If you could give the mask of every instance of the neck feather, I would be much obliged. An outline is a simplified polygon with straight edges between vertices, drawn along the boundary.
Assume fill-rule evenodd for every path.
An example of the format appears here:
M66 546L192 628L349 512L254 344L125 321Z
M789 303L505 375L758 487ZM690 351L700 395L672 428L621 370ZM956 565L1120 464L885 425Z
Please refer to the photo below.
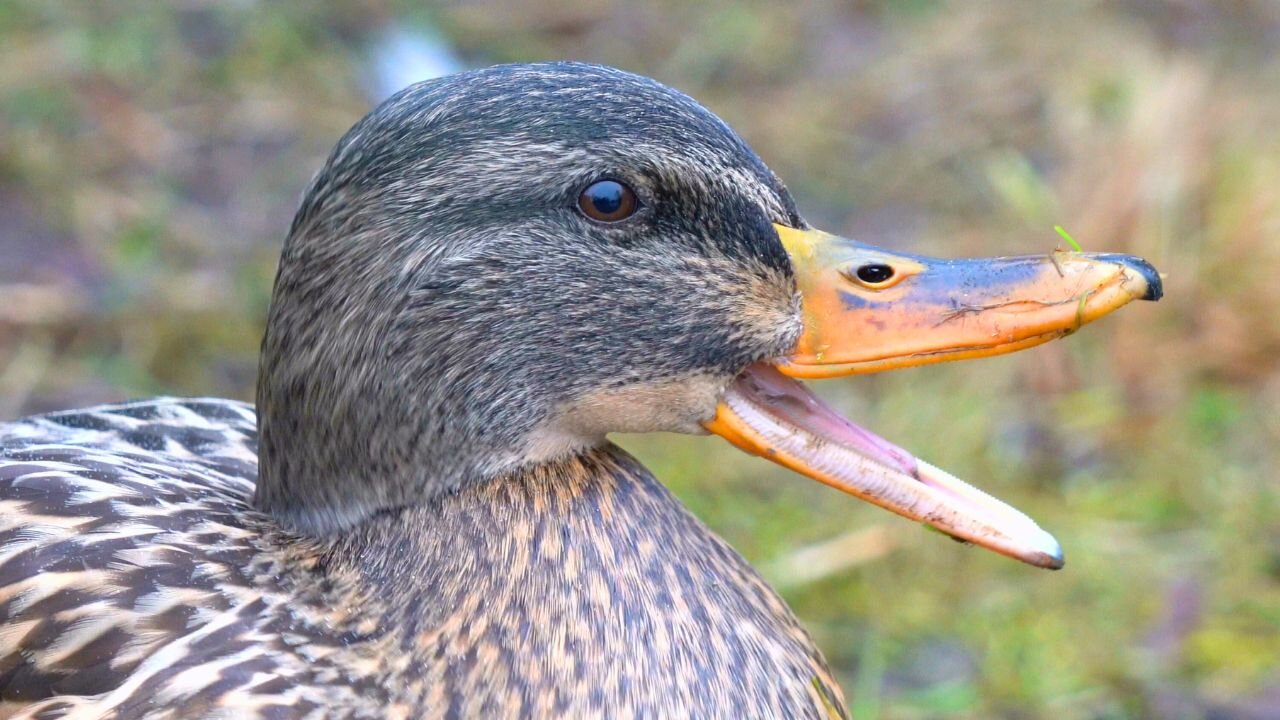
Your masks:
M571 458L531 468L366 521L330 545L323 561L329 577L353 579L360 588L362 623L377 639L367 653L371 663L399 655L412 659L399 665L394 680L408 706L466 708L465 716L514 716L528 713L567 716L597 715L628 706L641 715L711 717L744 703L774 710L765 716L824 717L843 702L821 656L786 605L732 549L697 520L631 456L609 444Z

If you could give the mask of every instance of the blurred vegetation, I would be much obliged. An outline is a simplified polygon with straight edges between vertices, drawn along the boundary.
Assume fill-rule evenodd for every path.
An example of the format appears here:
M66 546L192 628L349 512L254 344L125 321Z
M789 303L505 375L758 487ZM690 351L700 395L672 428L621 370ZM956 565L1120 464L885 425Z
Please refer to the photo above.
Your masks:
M860 718L1280 718L1280 171L1280 5L1270 0L1136 0L1085 2L967 0L623 3L604 0L487 0L425 7L409 2L262 3L0 3L0 417L158 393L251 398L257 349L276 256L301 188L340 134L370 107L399 64L377 59L393 38L432 45L465 65L553 58L597 60L656 77L694 95L736 127L786 181L815 225L888 246L944 255L1044 252L1060 243L1052 225L1064 224L1087 249L1139 253L1169 274L1163 303L1132 307L1067 340L1014 356L821 384L820 389L856 420L1021 507L1061 538L1070 560L1062 573L1042 572L957 544L733 450L719 440L668 436L622 438L702 516L779 585L833 662Z

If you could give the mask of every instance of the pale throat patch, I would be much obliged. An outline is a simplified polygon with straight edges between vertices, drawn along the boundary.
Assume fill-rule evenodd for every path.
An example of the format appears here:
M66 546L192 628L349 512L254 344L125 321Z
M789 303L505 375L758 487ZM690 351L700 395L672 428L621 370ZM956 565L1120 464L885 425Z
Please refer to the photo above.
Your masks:
M698 374L680 378L595 391L561 407L551 418L533 431L526 442L523 458L526 462L547 462L601 444L609 432L639 433L663 431L691 434L706 434L701 424L714 416L719 399L730 377L707 374Z

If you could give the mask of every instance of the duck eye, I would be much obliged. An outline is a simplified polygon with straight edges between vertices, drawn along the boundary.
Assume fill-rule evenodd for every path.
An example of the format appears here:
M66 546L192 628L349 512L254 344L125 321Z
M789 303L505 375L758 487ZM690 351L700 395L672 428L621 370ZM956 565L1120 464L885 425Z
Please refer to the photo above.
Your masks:
M632 215L639 205L634 191L622 183L612 180L600 180L593 183L583 190L578 200L579 209L589 218L601 222L618 222Z
M868 285L880 285L892 279L894 275L894 270L892 266L880 263L870 263L858 267L855 274L860 281Z

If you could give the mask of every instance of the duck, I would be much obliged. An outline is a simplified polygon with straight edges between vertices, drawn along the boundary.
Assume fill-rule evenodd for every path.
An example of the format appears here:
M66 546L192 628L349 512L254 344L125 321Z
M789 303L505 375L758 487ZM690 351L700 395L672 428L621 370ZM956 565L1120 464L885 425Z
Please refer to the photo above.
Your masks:
M158 398L46 414L0 424L0 718L403 718L552 717L844 718L848 705L821 652L784 601L741 556L694 516L638 461L607 439L619 431L715 434L744 450L974 545L1047 569L1063 566L1060 544L1029 517L839 415L802 381L1001 354L1060 338L1130 302L1161 297L1161 276L1140 257L1073 252L953 261L893 251L811 228L781 181L723 121L688 96L648 78L599 65L556 62L488 67L415 84L385 101L345 133L308 186L284 243L266 322L255 404L215 398Z

